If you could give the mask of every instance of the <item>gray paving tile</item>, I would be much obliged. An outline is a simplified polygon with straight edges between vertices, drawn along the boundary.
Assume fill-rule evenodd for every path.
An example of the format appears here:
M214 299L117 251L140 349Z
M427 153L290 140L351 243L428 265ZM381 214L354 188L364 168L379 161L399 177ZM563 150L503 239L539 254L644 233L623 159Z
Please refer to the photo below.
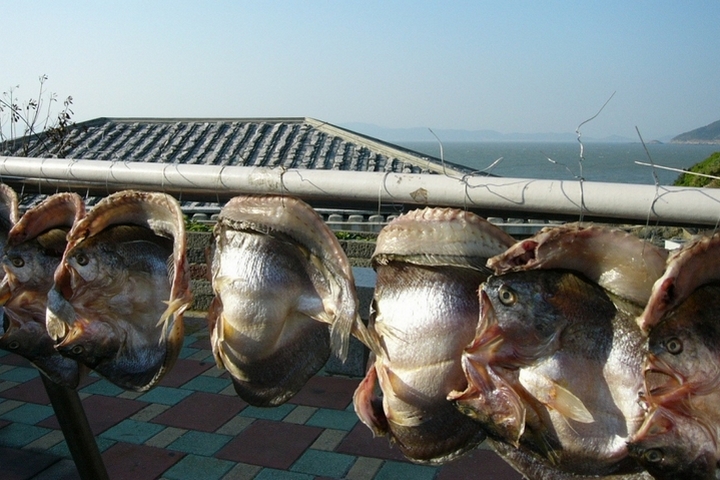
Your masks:
M299 405L282 420L285 422L299 424L303 424L317 411L317 407L312 407L301 405Z
M237 415L225 424L215 431L215 433L226 435L236 436L255 421L255 419L250 417L244 417Z
M237 463L229 472L222 477L222 480L249 480L253 479L262 468L255 465L251 465L243 463Z
M154 418L158 415L162 413L171 406L156 403L152 403L145 407L130 417L129 418L137 421L146 422Z
M179 428L173 427L168 427L163 430L157 434L146 441L145 445L161 448L165 448L171 443L187 432L187 430Z
M328 451L333 451L348 434L348 432L343 430L325 429L317 439L310 447L312 449Z

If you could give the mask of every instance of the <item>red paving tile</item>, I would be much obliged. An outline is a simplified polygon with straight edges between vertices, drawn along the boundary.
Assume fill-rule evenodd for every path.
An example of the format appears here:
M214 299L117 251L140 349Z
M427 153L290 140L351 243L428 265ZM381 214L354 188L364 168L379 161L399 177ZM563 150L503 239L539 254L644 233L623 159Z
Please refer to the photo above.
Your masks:
M443 465L438 474L435 480L522 480L522 476L506 463L494 452L487 450L476 449L456 460Z
M400 461L408 461L397 447L390 444L387 437L373 437L372 431L362 423L358 422L348 435L342 441L335 450L336 452L369 457Z
M186 383L193 378L199 375L209 369L215 367L214 363L185 359L178 359L172 369L168 372L165 375L159 383L162 386L177 388Z
M0 419L0 428L1 428L11 423L11 422L3 420Z
M288 469L316 439L323 432L322 428L286 423L263 420L257 420L214 455L218 458L278 469Z
M123 443L122 442L114 445L104 452L102 455L110 480L152 480L160 477L162 473L183 458L186 454L153 447Z
M59 457L44 453L3 447L0 446L0 477L4 480L26 480L33 477L59 460Z
M290 401L291 403L321 408L344 409L352 402L352 397L361 379L354 379L338 377L314 376L306 384Z
M175 427L209 432L213 432L223 425L248 405L238 397L199 392L195 392L153 419L152 422Z
M4 398L45 405L49 405L50 401L41 378L37 377L26 382L1 392L0 391L0 396Z
M140 410L148 405L148 403L134 400L104 396L105 395L92 395L82 400L82 404L92 431L94 435L98 435L128 417ZM50 428L59 429L60 425L54 415L38 423L39 426Z

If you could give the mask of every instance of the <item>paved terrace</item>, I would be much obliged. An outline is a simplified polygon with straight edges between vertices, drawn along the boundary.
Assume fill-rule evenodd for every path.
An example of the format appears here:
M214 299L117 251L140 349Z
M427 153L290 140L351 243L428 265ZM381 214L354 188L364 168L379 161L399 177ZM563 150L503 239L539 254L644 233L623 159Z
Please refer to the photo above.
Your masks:
M312 378L300 393L280 407L263 409L250 406L236 395L228 375L215 366L203 314L193 313L186 316L186 344L176 365L157 387L145 393L127 392L96 376L89 376L78 389L87 416L111 479L149 480L280 479L295 480L341 478L356 480L372 479L453 480L471 479L518 480L522 478L489 450L478 449L458 460L439 467L409 463L385 438L373 438L369 429L359 421L353 410L352 395L360 379L321 373ZM0 477L7 480L67 480L79 478L38 372L22 357L0 350Z

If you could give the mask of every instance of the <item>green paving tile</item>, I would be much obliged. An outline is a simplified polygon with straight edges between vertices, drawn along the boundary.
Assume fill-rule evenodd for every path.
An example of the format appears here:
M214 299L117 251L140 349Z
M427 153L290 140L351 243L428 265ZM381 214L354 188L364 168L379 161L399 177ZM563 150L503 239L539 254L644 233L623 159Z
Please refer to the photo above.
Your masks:
M350 431L357 422L358 418L354 412L326 409L320 409L314 413L306 423L306 425L333 429Z
M277 407L268 408L264 408L249 406L243 409L239 414L241 416L259 419L263 419L279 421L286 417L289 413L295 409L295 406L290 404L284 404Z
M192 394L194 392L187 390L183 390L175 388L160 386L158 386L137 398L137 400L152 403L157 403L167 405L174 405L178 403L186 397Z
M18 382L22 383L37 377L39 376L38 370L34 368L20 367L16 367L0 374L0 380Z
M11 423L0 430L0 445L8 447L13 447L20 448L51 432L51 429L18 423Z
M304 473L319 476L337 478L343 478L355 460L354 456L332 452L309 449L294 463L290 469L292 471Z
M267 468L265 468L252 480L313 480L315 476L296 472L292 472Z
M53 408L49 406L29 403L25 403L1 415L0 418L13 422L15 422L33 425L53 415L54 413Z
M126 419L101 434L101 437L113 440L136 444L141 444L164 429L165 427L159 425Z
M61 442L46 450L49 453L60 457L71 458L71 454L69 450L68 446L65 440L61 441ZM100 437L96 437L96 443L100 452L103 452L118 442L105 438Z
M211 456L231 440L233 437L225 435L195 431L188 431L176 440L169 444L166 448L192 454L207 456Z
M10 354L10 352L4 350L0 350L0 357L2 357L6 355Z
M433 467L393 461L386 461L374 478L374 480L395 480L401 478L411 478L414 480L432 480L435 476L437 471L437 467Z
M124 392L125 391L121 388L104 379L102 379L87 386L80 390L81 393L93 394L97 394L105 396L109 396L114 397Z
M179 358L183 358L183 359L191 356L197 353L200 349L188 347L183 347L180 352L178 356Z
M183 385L182 388L185 389L200 391L210 393L218 393L229 386L231 382L229 379L213 377L203 375L199 375Z
M163 478L171 480L195 480L199 479L208 480L218 480L234 466L234 462L208 457L193 455L187 455L173 466L162 474Z

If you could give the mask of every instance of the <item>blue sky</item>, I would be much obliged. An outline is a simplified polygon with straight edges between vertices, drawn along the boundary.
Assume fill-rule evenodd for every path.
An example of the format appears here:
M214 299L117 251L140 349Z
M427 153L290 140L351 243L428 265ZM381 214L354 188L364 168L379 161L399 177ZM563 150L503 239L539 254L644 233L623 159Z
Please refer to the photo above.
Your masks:
M35 96L38 75L48 74L47 88L62 97L73 95L76 122L103 116L130 117L237 117L310 116L333 123L362 122L389 127L429 127L435 129L491 129L506 133L573 132L579 123L595 114L612 94L616 93L598 118L582 127L584 136L601 137L615 134L634 138L636 125L646 140L675 135L720 119L720 1L594 1L557 2L475 1L470 2L424 1L146 1L101 2L3 1L1 91L14 86L21 100Z

